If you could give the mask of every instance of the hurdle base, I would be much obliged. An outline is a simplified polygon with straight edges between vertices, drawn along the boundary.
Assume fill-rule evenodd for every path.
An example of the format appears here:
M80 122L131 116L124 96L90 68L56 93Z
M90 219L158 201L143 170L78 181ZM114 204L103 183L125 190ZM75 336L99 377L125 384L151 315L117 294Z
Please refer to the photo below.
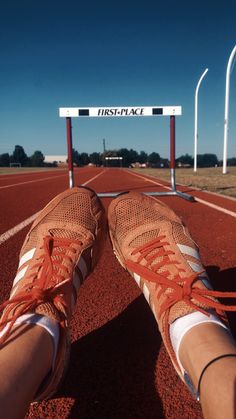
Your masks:
M194 197L185 193L178 191L174 190L176 191L162 192L141 192L145 195L152 196L177 196L181 198L191 202L195 202L195 201ZM121 194L127 192L125 191L119 191L121 192L113 193L97 193L98 197L103 198L114 198Z
M195 202L195 200L193 196L191 195L189 195L180 191L174 190L176 191L164 192L152 192L144 193L144 194L152 196L179 196L181 198L191 202Z

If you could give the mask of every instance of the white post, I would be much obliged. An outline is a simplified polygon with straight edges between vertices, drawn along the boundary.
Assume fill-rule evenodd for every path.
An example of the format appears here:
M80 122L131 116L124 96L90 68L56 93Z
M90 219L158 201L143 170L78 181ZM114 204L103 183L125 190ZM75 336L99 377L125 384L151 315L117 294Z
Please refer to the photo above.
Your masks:
M200 85L203 79L208 71L208 67L203 73L200 78L197 85L195 92L195 115L194 134L194 172L198 171L197 170L197 149L198 131L198 93Z
M223 174L227 174L227 150L228 130L228 124L229 104L229 98L230 84L230 80L231 68L236 51L236 44L230 55L227 66L226 74L226 78L225 99L225 107L224 128L224 138L223 159Z

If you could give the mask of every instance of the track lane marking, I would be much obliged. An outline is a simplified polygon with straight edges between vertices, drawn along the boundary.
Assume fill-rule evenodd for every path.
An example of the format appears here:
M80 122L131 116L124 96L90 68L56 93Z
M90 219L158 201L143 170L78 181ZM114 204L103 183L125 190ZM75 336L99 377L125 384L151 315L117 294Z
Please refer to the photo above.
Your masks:
M4 189L13 187L18 186L24 185L25 184L39 182L51 179L51 180L57 178L66 176L66 174L63 175L53 176L41 179L39 179L28 181L12 184L8 185L0 186L0 189Z
M195 200L202 204L210 207L224 213L233 217L236 218L236 213L232 211L226 209L215 204L211 203L207 201L202 200L201 198L195 197L194 198Z
M17 225L1 235L0 236L0 245L12 237L24 228L34 221L40 212L41 211L39 211ZM87 181L82 184L81 186L85 186L94 180L105 172L105 170L102 171Z
M144 177L146 175L139 175L128 170L124 170L126 171L134 176L136 176L148 182L153 183L157 185L165 188L169 190L171 190L171 188L160 183L151 179Z
M231 211L217 205L210 202L194 196L194 199L198 202L202 204L212 208L216 210L236 218L236 212ZM166 186L160 183L148 178L144 177L146 175L139 175L130 171L127 170L127 172L142 179L154 184L161 186L166 189L171 190L171 187Z
M105 168L104 170L96 175L92 178L87 181L80 186L86 186L86 185L94 180L106 171Z
M0 245L13 236L23 229L25 227L35 220L35 219L39 213L38 211L37 213L36 213L30 217L14 227L1 235L0 238Z

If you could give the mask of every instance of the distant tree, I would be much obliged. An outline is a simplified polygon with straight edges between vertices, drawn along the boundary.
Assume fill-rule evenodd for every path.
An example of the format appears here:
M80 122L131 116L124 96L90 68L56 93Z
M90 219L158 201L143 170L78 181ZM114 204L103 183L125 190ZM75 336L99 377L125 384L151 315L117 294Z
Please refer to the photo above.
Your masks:
M49 162L44 162L44 167L58 167L58 162L56 161L51 162L53 163Z
M10 161L14 163L21 163L22 166L26 166L28 164L29 160L27 155L25 152L23 147L19 145L16 145L13 153L11 157L10 155Z
M8 153L3 153L5 154L1 154L0 157L0 166L3 167L9 167L10 161L10 157Z
M213 167L219 164L219 162L217 157L215 154L205 153L207 154L197 155L198 168L199 167Z
M101 165L102 163L101 157L99 153L98 152L94 152L89 155L90 162L97 166Z
M105 157L110 157L114 156L114 157L118 156L118 152L120 151L114 150L106 150L105 155Z
M89 158L88 153L82 152L84 153L79 154L79 165L82 166L88 165L90 161Z
M36 151L35 151L33 155L30 157L31 165L31 166L36 167L43 167L44 165L44 158L45 158L42 152L38 150Z
M176 161L177 164L180 163L183 165L188 165L193 166L193 157L188 154L187 154L180 156Z
M119 152L120 151L114 150L106 150L104 154L103 152L103 161L105 166L113 167L117 167L118 165L118 160L108 160L105 158L110 157L117 157Z
M160 158L160 164L159 162L158 167L164 168L168 168L170 163L168 159L162 158Z
M73 148L72 149L72 162L76 164L78 167L80 164L80 159L78 151Z
M236 166L236 157L231 158L227 159L227 165L230 166Z
M153 152L149 155L148 156L148 164L149 162L151 166L158 167L156 166L160 165L160 161L161 159L159 153Z
M144 151L140 151L140 153L138 157L138 161L142 164L147 163L148 159L148 156L146 152Z
M129 151L129 155L130 163L134 163L138 161L139 154L138 156L138 154L135 150L131 149Z
M122 166L125 167L129 167L130 163L131 165L130 157L130 153L128 149L126 148L122 148L118 150L118 155L123 158L122 161Z

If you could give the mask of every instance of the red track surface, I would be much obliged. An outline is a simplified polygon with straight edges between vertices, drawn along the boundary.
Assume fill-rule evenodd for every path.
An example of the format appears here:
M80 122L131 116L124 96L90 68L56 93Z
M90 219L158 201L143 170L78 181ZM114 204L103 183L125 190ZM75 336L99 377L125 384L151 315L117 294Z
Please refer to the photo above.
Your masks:
M113 254L108 239L104 253L95 271L85 282L81 288L76 311L72 323L72 345L71 360L68 373L64 383L54 399L30 407L28 418L78 418L82 419L97 418L105 419L148 418L168 418L172 419L185 418L202 418L200 405L194 400L176 374L165 351L153 316L145 300L132 278L120 267ZM223 290L236 290L235 248L236 218L197 202L191 203L176 197L160 197L173 208L188 226L193 237L200 246L202 258L215 288ZM0 198L1 206L0 235L17 225L40 210L50 199L68 187L67 172L46 172L23 175L0 176ZM85 183L103 171L104 172L87 185L99 192L119 191L123 190L160 191L162 188L125 170L92 168L77 170L75 180L77 185ZM18 263L18 254L28 227L27 227L0 245L1 278L0 276L1 302L8 296ZM192 194L236 213L236 201L197 191L191 191ZM110 199L104 198L104 206L108 206ZM235 317L230 316L231 323L235 322Z

